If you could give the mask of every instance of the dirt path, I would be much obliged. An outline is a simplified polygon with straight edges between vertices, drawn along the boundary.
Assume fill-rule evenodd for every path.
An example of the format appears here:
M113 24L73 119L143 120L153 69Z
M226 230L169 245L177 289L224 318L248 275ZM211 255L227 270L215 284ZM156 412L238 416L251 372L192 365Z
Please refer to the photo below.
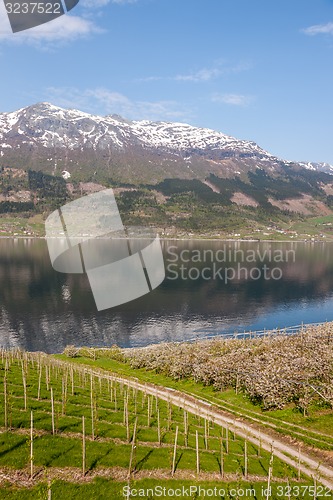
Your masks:
M224 411L237 417L244 418L249 421L259 424L261 426L269 427L275 430L281 429L286 431L286 436L291 430L294 435L304 438L311 436L311 440L326 445L332 446L333 436L292 423L286 421L272 416L261 418L261 414L248 409L243 413L239 411L239 406L229 402L227 403L216 398L212 398L211 402L214 406L215 402L217 406ZM191 396L191 393L184 392L187 394Z
M2 467L0 470L0 486L10 483L18 487L25 488L31 488L37 484L46 482L50 483L54 480L59 480L81 484L91 482L96 478L112 479L121 482L129 480L128 473L128 468L118 467L105 468L105 467L89 471L83 476L81 469L72 467L63 468L49 467L46 469L43 467L36 467L32 479L30 473L30 468L18 470ZM174 479L178 480L197 481L208 481L221 482L221 475L217 473L200 472L198 475L191 470L177 470L174 475ZM147 470L137 471L131 475L131 480L152 479L170 481L170 469L156 469L154 470ZM223 476L226 482L239 481L239 475L227 473ZM249 475L247 480L251 483L257 482L261 483L265 482L261 476ZM272 482L276 483L287 484L287 481L276 477L272 477Z
M234 432L241 437L269 452L272 450L276 457L310 477L314 477L323 485L333 490L333 468L324 464L303 451L299 451L298 447L286 443L277 437L274 438L267 433L267 429L258 431L258 427L237 418L231 414L220 410L213 405L202 400L170 388L166 388L148 383L142 383L135 379L121 377L103 370L97 370L89 368L85 365L81 365L87 373L91 373L98 377L108 378L133 388L143 391L148 394L155 396L162 400L169 402L193 414L206 418L223 427L227 427L230 431Z

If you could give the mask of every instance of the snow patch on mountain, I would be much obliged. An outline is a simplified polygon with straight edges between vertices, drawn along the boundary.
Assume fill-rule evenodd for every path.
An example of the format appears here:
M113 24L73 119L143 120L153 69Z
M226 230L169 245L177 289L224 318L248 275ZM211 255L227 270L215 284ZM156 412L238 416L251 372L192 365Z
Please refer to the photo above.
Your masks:
M241 140L207 128L200 128L184 123L142 121L130 121L117 115L99 116L73 109L64 109L48 103L40 103L8 113L0 113L0 156L4 157L11 150L20 149L26 152L28 147L30 152L46 148L51 150L51 156L55 158L55 152L63 149L64 153L59 153L65 160L64 168L70 160L66 152L72 151L85 152L93 151L97 158L102 156L110 163L112 152L127 153L138 156L156 155L160 162L180 162L193 165L200 158L217 166L221 165L221 160L230 159L239 160L238 167L243 165L247 168L263 168L272 172L282 164L289 165L293 163L279 159L261 148L253 141ZM316 171L326 172L333 175L333 166L326 163L300 162L302 167ZM236 165L223 167L231 174L240 172Z
M333 175L333 165L330 164L325 162L299 162L299 165L309 170L320 172L329 173L327 174Z
M124 148L130 144L152 149L161 148L174 152L205 151L218 151L225 150L230 152L263 156L270 159L274 157L262 149L254 142L241 140L207 128L199 128L183 123L140 121L130 121L116 115L102 117L71 109L67 110L60 108L48 103L42 103L10 113L0 113L0 138L4 139L8 134L13 140L16 134L35 139L36 143L48 148L54 147L74 149L86 146L95 149L106 149L109 145L119 149ZM191 155L187 154L187 158Z

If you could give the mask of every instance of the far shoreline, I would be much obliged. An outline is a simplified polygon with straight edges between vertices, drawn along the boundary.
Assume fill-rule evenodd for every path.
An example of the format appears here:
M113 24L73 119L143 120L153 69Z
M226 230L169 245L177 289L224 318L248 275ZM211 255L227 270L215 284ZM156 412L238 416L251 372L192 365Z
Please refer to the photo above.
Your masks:
M159 237L160 241L181 241L185 242L189 241L198 242L208 242L247 243L245 242L252 243L311 243L309 244L318 243L333 243L333 239L325 239L327 240L319 239L280 239L246 238L239 238L235 239L225 238L196 237L181 238L177 237ZM6 236L0 235L0 240L13 240L17 239L24 240L47 240L46 236L17 235L8 235ZM64 237L52 237L52 239L66 239L65 235Z

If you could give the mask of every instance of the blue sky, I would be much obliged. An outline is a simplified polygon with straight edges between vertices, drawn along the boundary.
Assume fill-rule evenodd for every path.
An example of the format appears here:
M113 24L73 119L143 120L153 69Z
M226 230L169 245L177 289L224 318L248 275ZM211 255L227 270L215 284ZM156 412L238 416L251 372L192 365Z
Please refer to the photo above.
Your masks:
M16 35L10 34L8 21L0 0L0 111L10 111L41 101L49 101L54 104L103 115L117 113L128 118L179 121L215 129L242 139L254 140L261 146L279 157L291 160L326 161L333 164L332 128L333 114L333 0L279 0L275 2L264 0L82 0L71 13L43 26Z

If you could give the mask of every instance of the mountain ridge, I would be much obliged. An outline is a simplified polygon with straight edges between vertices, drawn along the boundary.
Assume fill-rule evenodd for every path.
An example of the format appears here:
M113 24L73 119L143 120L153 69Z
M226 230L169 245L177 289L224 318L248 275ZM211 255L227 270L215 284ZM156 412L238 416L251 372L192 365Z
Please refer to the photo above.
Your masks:
M266 151L253 141L243 140L206 128L195 127L191 125L177 122L130 121L116 115L108 115L103 117L72 109L64 109L45 102L29 106L10 113L0 113L0 162L13 162L20 166L33 167L51 173L59 172L60 168L71 173L94 166L102 172L109 173L120 180L124 180L121 168L127 169L132 166L134 175L130 181L137 179L147 182L149 178L146 172L140 175L140 167L143 163L154 164L155 169L153 182L158 182L167 177L194 178L202 179L211 173L224 177L228 177L252 171L257 167L272 171L282 165L290 165L294 163L280 159ZM24 162L16 157L24 157Z
M0 213L7 215L13 214L24 219L38 214L43 219L53 210L74 199L107 187L114 188L119 210L126 225L148 225L160 229L162 234L192 234L224 236L266 237L273 227L279 237L286 234L297 223L316 216L324 218L314 222L315 231L333 237L333 167L327 163L292 162L278 158L251 141L240 140L213 130L175 122L129 121L115 114L102 117L75 110L67 110L48 103L40 103L9 113L0 113ZM6 229L7 233L16 233L13 229ZM27 226L22 223L22 231Z

